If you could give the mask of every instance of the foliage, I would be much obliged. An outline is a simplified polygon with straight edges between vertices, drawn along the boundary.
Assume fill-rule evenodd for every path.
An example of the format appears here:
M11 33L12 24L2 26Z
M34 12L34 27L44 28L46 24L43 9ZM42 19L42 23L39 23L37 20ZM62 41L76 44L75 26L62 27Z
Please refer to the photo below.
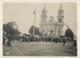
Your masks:
M29 32L32 36L33 34L33 30L35 34L36 35L40 35L40 33L39 28L35 27L32 25L29 30Z
M8 38L9 36L8 40L10 37L12 39L15 34L17 37L18 33L19 35L20 33L15 22L10 22L6 24L3 24L3 31ZM15 29L14 27L15 25Z
M65 32L65 36L69 37L73 39L74 38L74 34L70 28L68 28Z

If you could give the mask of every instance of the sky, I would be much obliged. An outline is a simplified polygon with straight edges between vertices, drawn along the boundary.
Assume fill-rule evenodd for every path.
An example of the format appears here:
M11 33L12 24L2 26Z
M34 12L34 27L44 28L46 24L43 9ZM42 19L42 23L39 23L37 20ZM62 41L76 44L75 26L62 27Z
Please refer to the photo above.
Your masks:
M35 24L38 28L39 26L39 24L41 19L40 15L41 17L41 13L44 6L44 3L3 3L3 23L14 22L18 25L19 28L17 28L21 31L20 32L24 33L28 33L29 28L33 25L34 21L34 16L33 12L35 9L36 7L36 20ZM62 8L64 12L63 15L64 13L64 19L63 20L71 29L76 35L77 31L77 15L76 4L74 3L62 3ZM55 21L59 20L57 18L58 11L60 7L60 3L45 3L47 12L47 14L48 20L50 16L53 16Z

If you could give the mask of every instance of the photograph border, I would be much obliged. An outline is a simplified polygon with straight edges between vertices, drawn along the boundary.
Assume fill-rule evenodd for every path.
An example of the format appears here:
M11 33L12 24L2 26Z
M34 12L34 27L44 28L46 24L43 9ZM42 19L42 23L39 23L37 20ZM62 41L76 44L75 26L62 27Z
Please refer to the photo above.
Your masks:
M1 1L0 4L0 18L1 16L0 23L0 39L1 37L0 42L0 48L1 46L0 50L0 54L1 58L4 58L2 57L6 58L9 57L7 58L11 57L9 58L13 57L14 58L18 57L21 58L19 57L24 58L22 57L26 58L26 57L30 58L34 58L36 56L3 56L3 50L2 46L3 48L2 43L3 39L2 41L3 35L2 36L3 32L3 28L2 30L3 26L2 28L3 22L3 3L7 2L14 3L12 2L19 3L38 3L36 2L40 3L44 3L42 2L49 3L62 3L60 2L65 3L70 3L70 2L78 4L77 5L77 39L78 37L77 42L77 57L73 56L72 57L70 56L71 57L63 56L56 56L58 57L54 56L49 56L49 57L58 58L66 58L64 57L69 58L76 58L80 57L79 54L80 56L80 49L79 51L80 47L80 26L79 28L80 24L80 15L79 17L80 13L80 1L78 0L0 0ZM47 58L48 56L38 56L40 57L44 58L43 57ZM37 58L38 58L38 57L37 56Z

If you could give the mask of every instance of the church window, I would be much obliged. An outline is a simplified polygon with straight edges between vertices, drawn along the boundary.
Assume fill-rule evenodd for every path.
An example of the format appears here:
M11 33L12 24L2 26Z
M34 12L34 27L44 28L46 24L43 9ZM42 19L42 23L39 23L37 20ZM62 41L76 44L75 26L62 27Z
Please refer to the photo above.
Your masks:
M58 34L60 34L60 31L58 31Z
M52 23L52 18L51 21Z
M53 30L51 30L50 32L52 35L53 31Z
M59 18L59 22L62 22L61 18Z
M60 16L62 14L60 11Z

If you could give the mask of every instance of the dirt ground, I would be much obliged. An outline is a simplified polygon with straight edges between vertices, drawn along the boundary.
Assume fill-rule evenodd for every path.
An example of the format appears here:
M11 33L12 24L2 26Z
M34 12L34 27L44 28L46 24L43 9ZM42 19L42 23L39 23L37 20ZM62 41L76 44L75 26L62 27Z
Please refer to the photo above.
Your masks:
M64 45L63 47L63 43L59 43L49 42L21 42L15 41L12 43L12 47L4 46L3 47L3 56L77 56L77 48L72 46L72 43L70 42L66 43L65 47Z

